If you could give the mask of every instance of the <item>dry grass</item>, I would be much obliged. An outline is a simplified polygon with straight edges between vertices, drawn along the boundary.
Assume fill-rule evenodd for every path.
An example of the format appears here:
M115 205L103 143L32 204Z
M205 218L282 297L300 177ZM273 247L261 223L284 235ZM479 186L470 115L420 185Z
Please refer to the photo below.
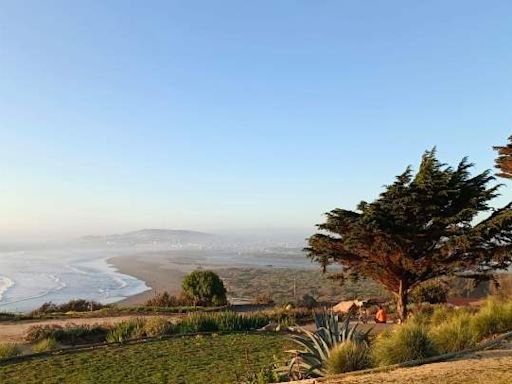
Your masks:
M383 384L399 383L416 384L473 384L482 383L503 384L512 382L512 350L505 350L503 351L488 351L476 353L467 359L449 362L437 363L411 368L398 369L393 371L359 376L351 376L340 379L336 379L328 380L322 383L329 384L335 384L339 383L348 384L372 384L376 383Z

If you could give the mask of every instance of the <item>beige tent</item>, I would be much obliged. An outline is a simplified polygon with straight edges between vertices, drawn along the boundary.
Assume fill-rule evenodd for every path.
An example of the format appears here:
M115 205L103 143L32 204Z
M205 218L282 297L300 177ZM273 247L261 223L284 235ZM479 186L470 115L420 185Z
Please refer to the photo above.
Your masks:
M360 307L364 304L364 302L359 300L348 300L346 301L340 301L339 303L332 307L333 312L342 313L347 313L352 310L358 309Z

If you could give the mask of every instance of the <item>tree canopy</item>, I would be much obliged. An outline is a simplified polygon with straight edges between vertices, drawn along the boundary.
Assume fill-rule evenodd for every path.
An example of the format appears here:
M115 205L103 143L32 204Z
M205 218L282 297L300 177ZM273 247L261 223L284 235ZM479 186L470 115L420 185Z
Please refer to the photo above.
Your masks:
M397 313L402 320L406 315L407 293L417 285L433 278L457 273L469 275L480 274L511 265L512 236L512 209L510 204L499 210L494 210L490 216L474 225L476 215L492 211L489 202L497 196L498 185L488 186L494 179L489 170L471 177L470 172L471 165L465 157L455 169L439 162L434 149L424 153L418 172L414 175L410 166L371 203L361 202L355 211L336 208L326 214L326 221L317 227L322 231L309 238L308 256L320 264L324 270L332 263L339 263L343 268L339 275L341 279L363 275L379 282L397 296Z
M223 282L217 274L211 271L205 270L196 270L185 276L184 280L182 282L182 288L184 292L192 298L196 304L200 303L206 305L225 305L227 301L226 298L226 290Z
M512 178L512 136L508 137L509 143L505 146L496 146L492 148L498 152L498 156L495 162L495 167L501 171L496 175L505 178Z

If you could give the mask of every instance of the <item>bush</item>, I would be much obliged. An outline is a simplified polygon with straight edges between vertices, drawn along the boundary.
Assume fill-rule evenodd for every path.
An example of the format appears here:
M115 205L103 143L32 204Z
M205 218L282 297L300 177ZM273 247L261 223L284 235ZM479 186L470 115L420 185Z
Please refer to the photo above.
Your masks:
M32 348L33 351L38 353L53 350L58 348L58 344L56 340L54 338L50 337L49 338L43 339L36 343Z
M36 325L29 328L25 337L25 340L29 342L37 342L47 338L51 338L60 343L68 345L83 344L103 342L109 329L101 325L77 325L71 324L64 327L52 324L53 325Z
M42 305L37 309L31 312L31 315L36 315L52 313L80 312L85 312L97 310L107 307L100 303L90 300L77 299L75 300L70 300L69 302L57 305L51 302L47 302Z
M145 320L141 318L136 318L126 321L124 321L114 324L111 329L106 336L106 341L111 343L117 342L122 343L128 340L142 337L146 334L144 332Z
M477 313L471 318L471 328L476 338L479 339L496 334L512 330L512 301L507 302L499 300L495 298L492 298L487 300Z
M384 332L376 338L373 348L373 358L376 365L383 366L400 363L412 360L428 358L437 354L436 348L427 331L426 326L413 322L408 322L392 331Z
M19 347L16 343L3 343L1 344L0 345L0 359L10 358L13 357L18 356L22 353Z
M427 283L422 284L413 290L410 297L411 301L418 303L429 303L431 304L446 303L449 290L447 284L437 281L425 282Z
M442 353L457 352L471 347L476 344L475 336L471 328L471 317L463 311L458 312L453 315L444 322L432 328L430 334L439 352Z
M185 276L182 283L182 288L185 293L194 300L194 304L208 305L221 306L227 304L226 294L227 292L222 281L218 275L212 271L202 270L196 270Z
M372 364L370 353L370 351L367 345L363 343L345 342L338 345L332 349L326 363L327 371L330 374L336 374L369 368Z
M153 297L146 301L145 306L154 307L173 307L192 306L194 303L193 299L188 296L183 292L176 296L172 295L165 291L160 293L156 293Z
M173 324L164 318L160 317L151 317L146 319L143 328L144 334L148 337L157 337L167 335L172 333L173 329Z

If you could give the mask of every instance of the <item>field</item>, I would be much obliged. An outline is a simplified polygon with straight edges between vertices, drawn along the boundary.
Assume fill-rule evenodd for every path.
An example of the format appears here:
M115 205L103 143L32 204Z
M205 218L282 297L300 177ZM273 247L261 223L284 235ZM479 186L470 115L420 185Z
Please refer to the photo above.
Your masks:
M0 367L0 384L46 384L53 383L58 384L71 383L75 384L118 383L128 384L149 383L233 383L248 373L257 371L273 362L275 356L279 358L283 355L284 346L286 342L282 335L262 334L233 334L227 335L186 337L122 346L112 346L92 351L59 355L11 364Z
M231 297L253 299L261 295L269 295L275 302L280 304L301 299L304 294L308 294L320 301L329 302L337 302L344 299L362 298L372 296L384 296L388 294L375 282L368 280L353 282L348 281L342 286L337 282L330 279L318 269L268 268L226 268L214 270L223 280Z

